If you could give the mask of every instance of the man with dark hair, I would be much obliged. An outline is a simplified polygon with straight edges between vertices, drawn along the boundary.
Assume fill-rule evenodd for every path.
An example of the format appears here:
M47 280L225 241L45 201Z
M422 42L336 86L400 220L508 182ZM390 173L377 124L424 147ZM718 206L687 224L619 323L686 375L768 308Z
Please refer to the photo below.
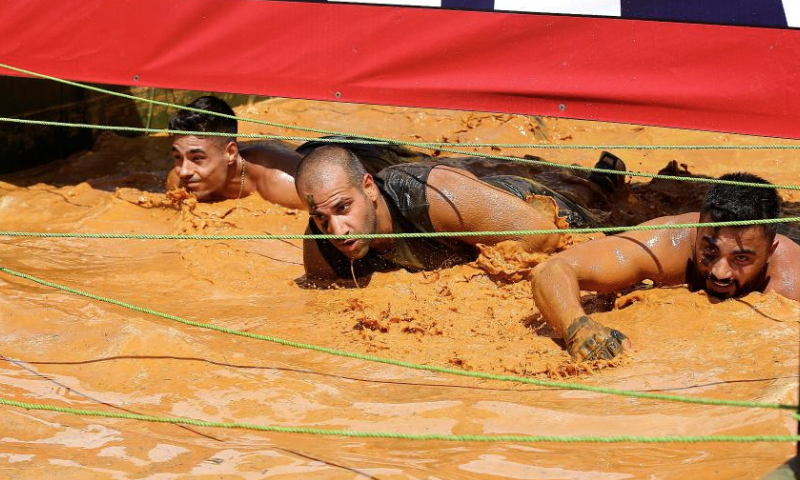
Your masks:
M347 234L434 232L461 232L556 229L554 215L539 210L525 202L527 195L546 195L552 197L561 216L585 224L593 224L592 213L564 197L529 179L508 175L479 178L464 170L430 162L407 163L386 168L374 176L364 170L359 152L345 146L322 146L311 151L299 165L296 175L297 192L311 213L307 233ZM304 242L304 262L307 278L316 282L367 276L373 272L401 268L412 270L430 270L471 260L477 257L476 243L492 245L505 240L518 240L526 251L550 253L557 247L559 234L518 237L503 236L469 236L450 238L415 238L320 240Z
M331 143L324 140L307 142L296 150L289 144L281 141L237 142L235 136L191 135L174 135L172 153L176 165L167 178L167 190L184 187L200 200L231 199L241 198L255 192L267 201L291 208L298 208L302 206L294 185L294 173L303 155L320 146ZM187 110L181 110L169 119L169 130L231 134L236 134L238 130L237 119L214 114L233 116L234 112L226 102L214 96L204 96L193 101L188 107L211 112L205 113ZM351 150L358 152L359 158L367 172L376 173L386 166L431 158L426 155L395 145L353 144ZM342 139L348 137L324 137Z
M290 208L299 208L301 203L295 190L293 176L301 157L290 145L279 141L258 142L239 144L234 136L194 135L174 135L172 153L176 165L167 178L167 189L184 187L200 200L227 199L237 199L256 192L265 200ZM170 130L232 134L237 134L237 119L185 110L181 110L168 121ZM234 112L226 102L214 96L203 96L187 105L192 108L233 116Z
M584 243L556 255L536 267L531 274L534 302L546 321L564 338L568 352L576 360L610 359L631 346L625 335L595 322L587 316L580 303L581 290L589 290L603 293L623 289L648 279L661 286L687 284L691 291L703 290L720 300L736 297L755 291L762 292L771 290L795 301L800 301L800 247L784 236L776 234L776 225L756 225L741 227L668 229L631 231ZM778 218L780 213L780 199L774 188L747 187L715 183L709 190L700 211L651 220L643 225L660 225L754 220ZM748 173L726 174L719 179L769 185L766 180Z

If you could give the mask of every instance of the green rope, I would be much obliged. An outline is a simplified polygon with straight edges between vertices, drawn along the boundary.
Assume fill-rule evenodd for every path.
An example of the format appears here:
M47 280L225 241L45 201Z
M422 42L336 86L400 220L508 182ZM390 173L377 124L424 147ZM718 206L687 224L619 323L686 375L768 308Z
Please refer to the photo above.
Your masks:
M141 133L152 133L173 135L216 136L289 141L302 141L321 140L329 143L344 144L352 144L409 145L418 147L434 149L476 157L549 167L626 176L710 184L720 184L760 188L773 188L787 190L800 190L800 186L756 183L687 176L669 175L632 171L622 171L563 164L542 160L481 153L445 148L446 145L459 145L464 146L468 144L404 142L395 140L372 140L353 138L339 138L321 139L314 137L256 134L247 134L191 131L103 125L23 119L0 117L0 121L25 124L106 130ZM600 147L582 146L577 147L611 149L622 147L609 145ZM476 146L498 146L504 144L470 144ZM561 148L556 145L548 145L541 148ZM645 149L656 149L661 147L651 146Z
M653 174L631 171L621 171L555 163L547 161L481 153L435 146L444 144L403 141L368 135L355 135L343 132L290 125L209 111L131 95L80 83L66 80L0 63L0 67L21 73L81 88L146 103L194 112L214 115L219 117L285 129L289 129L325 135L346 136L355 136L363 140L371 140L381 144L387 144L411 146L420 148L435 149L445 152L490 159L508 161L588 172L595 171L613 175L625 175L645 178L684 181L697 183L724 184L747 186L758 188L778 188L788 190L800 190L800 186L789 186L727 181L685 176ZM566 148L560 145L545 146L534 144L518 144L524 148ZM610 149L611 146L576 146L585 149ZM455 143L451 145L464 147L472 144ZM340 143L355 143L350 138ZM659 149L658 145L642 149ZM499 145L517 145L515 144L495 144ZM697 146L700 150L704 146ZM622 148L633 148L629 146Z
M423 232L334 235L330 234L291 234L269 235L260 234L244 235L196 235L174 234L135 234L113 233L86 233L74 232L70 233L46 232L0 231L0 237L84 238L89 239L134 239L157 240L311 240L366 239L405 238L429 238L483 236L493 236L514 237L534 235L610 233L628 231L648 231L668 229L737 227L800 222L800 217L787 217L783 218L739 221L651 225L587 228L496 231L468 232Z
M610 388L550 381L507 375L499 375L481 372L459 370L445 367L418 364L340 350L273 337L185 319L148 308L134 305L121 301L93 294L63 285L57 284L20 272L0 266L0 272L28 280L50 288L56 289L138 312L170 320L191 326L252 339L266 341L285 346L350 358L419 370L500 381L524 383L543 387L585 391L604 394L706 405L743 407L750 408L785 409L796 410L797 405L789 405L731 400L702 398L646 392L629 391Z
M409 434L393 432L344 430L273 426L236 422L217 422L178 417L165 417L118 412L78 409L45 404L36 404L0 398L0 405L22 408L28 410L37 410L84 416L111 418L159 423L231 429L243 429L268 432L330 436L341 436L355 438L385 438L422 441L438 440L460 442L516 442L555 443L700 443L715 442L738 443L773 442L795 442L800 440L800 436L788 435L751 435L747 436L725 435L683 436L635 436L631 435L606 437L592 436L540 436L518 435L463 435L441 434Z
M355 134L342 134L345 138L296 136L195 131L174 130L159 128L93 124L0 117L0 121L12 123L118 131L151 134L208 136L255 139L295 141L301 142L314 141L322 141L329 143L377 145L405 145L437 149L441 147L509 148L518 148L562 150L800 150L800 145L566 145L519 143L436 142L408 142L398 139L372 140L361 137ZM290 125L282 125L289 130L294 127ZM215 112L206 111L206 113L215 114ZM243 117L235 117L243 121Z
M183 135L224 137L254 139L296 141L302 142L322 139L316 137L290 136L261 134L253 134L218 132L210 132L178 130L110 125L90 124L15 118L7 117L0 117L0 121L12 123L47 126L94 129L136 133L175 135ZM340 139L332 138L323 140L332 143L377 144L390 145L390 142L381 142L369 140L351 139Z

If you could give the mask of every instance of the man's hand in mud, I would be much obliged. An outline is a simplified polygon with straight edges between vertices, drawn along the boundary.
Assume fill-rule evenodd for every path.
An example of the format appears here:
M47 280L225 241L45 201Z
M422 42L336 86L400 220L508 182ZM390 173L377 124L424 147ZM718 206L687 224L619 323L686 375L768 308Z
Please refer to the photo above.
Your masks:
M568 327L565 338L567 350L575 361L590 360L610 360L631 347L630 342L626 336L617 330L611 329L593 321L589 317L584 315L574 320Z
M165 186L165 191L170 191L175 190L181 187L180 177L176 168L170 169L170 171L166 179Z

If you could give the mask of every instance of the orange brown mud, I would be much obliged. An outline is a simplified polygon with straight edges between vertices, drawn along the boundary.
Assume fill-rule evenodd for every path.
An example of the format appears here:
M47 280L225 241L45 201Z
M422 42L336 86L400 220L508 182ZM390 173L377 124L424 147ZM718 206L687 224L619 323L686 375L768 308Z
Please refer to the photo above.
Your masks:
M637 390L774 403L797 403L798 305L774 294L757 294L718 304L683 288L633 290L617 297L586 296L586 306L604 323L630 336L636 350L615 364L573 365L532 304L524 271L543 259L505 246L486 250L478 263L429 273L394 272L375 275L364 289L303 289L300 241L175 241L3 238L0 242L0 265L45 279L197 321L341 349L425 364ZM411 370L315 353L193 328L85 299L0 273L0 396L18 401L145 414L273 425L413 433L573 435L713 435L794 434L797 428L787 411L698 406L486 381ZM566 444L464 443L367 440L174 426L0 407L0 477L29 479L336 478L693 479L750 479L768 472L793 454L794 444ZM255 198L206 204L163 194L169 142L164 138L123 138L106 134L93 149L51 165L0 179L0 223L5 231L242 234L302 233L308 216ZM562 144L789 144L783 140L531 117L338 104L271 99L237 111L240 116L412 140L504 142L545 141ZM631 170L656 172L674 159L676 168L710 176L744 168L777 183L799 184L796 151L617 151ZM633 224L658 215L697 209L703 186L635 180L611 207L610 224ZM559 162L593 166L599 152L503 149L501 154L531 154ZM782 191L786 215L800 215L800 195ZM242 132L285 133L242 123ZM489 161L472 170L498 171ZM524 172L525 168L505 166L500 171Z

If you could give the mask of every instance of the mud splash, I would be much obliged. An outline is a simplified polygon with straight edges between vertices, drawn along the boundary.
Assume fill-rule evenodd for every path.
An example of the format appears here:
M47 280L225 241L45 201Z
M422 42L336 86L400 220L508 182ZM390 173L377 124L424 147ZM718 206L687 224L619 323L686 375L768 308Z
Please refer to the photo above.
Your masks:
M543 259L504 245L485 249L476 263L428 273L393 272L374 276L364 289L302 289L301 242L171 241L4 238L0 240L0 265L53 281L194 320L336 348L426 364L572 381L618 388L779 403L797 403L798 305L779 296L755 294L723 304L683 288L653 289L646 284L624 294L583 299L601 322L625 332L635 344L633 354L614 364L573 365L532 304L525 271ZM788 412L693 406L467 379L367 363L204 331L62 293L8 275L0 275L1 396L28 402L264 424L416 433L594 435L791 434L796 427ZM357 440L182 427L3 408L0 418L0 468L4 477L41 478L422 478L627 479L752 478L772 469L794 453L792 444L601 445L491 444ZM215 234L302 233L308 215L268 204L255 197L200 205L184 194L164 194L162 186L169 164L167 138L127 139L106 134L93 149L52 165L0 179L0 220L3 230ZM237 113L278 121L410 139L497 142L544 140L568 144L783 143L770 139L517 116L331 104L272 99ZM683 152L621 152L630 169L718 175L744 166L774 182L800 184L791 151ZM696 209L702 187L634 180L610 201L612 223L636 223L652 216ZM592 166L596 152L509 150L500 153L538 155L550 160ZM473 160L469 166L476 171L526 174L532 167ZM800 212L798 194L782 192L788 215ZM539 171L555 181L580 185L581 176ZM587 238L568 238L560 249ZM261 128L243 124L245 134Z

